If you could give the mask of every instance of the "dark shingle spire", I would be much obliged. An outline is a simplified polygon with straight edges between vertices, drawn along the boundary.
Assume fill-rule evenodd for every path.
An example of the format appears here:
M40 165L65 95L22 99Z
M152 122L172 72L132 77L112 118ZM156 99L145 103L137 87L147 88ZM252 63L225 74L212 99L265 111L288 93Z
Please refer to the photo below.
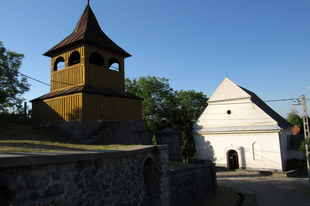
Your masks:
M50 57L57 52L68 48L81 43L87 43L118 54L124 57L130 57L131 55L125 51L111 40L101 29L95 16L92 10L89 5L89 1L75 29L71 34L58 44L44 54L45 55Z

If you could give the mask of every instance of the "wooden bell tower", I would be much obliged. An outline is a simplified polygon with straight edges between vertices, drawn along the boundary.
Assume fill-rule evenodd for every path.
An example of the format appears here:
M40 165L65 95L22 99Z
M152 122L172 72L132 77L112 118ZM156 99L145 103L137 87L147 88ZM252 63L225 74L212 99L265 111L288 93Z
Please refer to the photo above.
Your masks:
M142 98L136 96L129 93L125 92L124 59L131 56L125 51L111 40L101 29L88 1L88 3L74 31L62 41L44 54L51 58L51 87L49 93L31 101L33 105L33 121L85 120L90 119L131 119L138 120L142 119Z

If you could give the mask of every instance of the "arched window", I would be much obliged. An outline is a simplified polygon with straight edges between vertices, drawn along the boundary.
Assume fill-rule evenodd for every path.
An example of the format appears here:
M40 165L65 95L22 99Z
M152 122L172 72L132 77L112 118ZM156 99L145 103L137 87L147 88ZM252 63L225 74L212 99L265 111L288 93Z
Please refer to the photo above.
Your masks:
M58 57L55 62L54 65L54 71L57 71L62 69L65 68L65 62L63 58L64 57Z
M117 59L113 58L109 60L109 69L112 70L116 71L120 71L120 65Z
M99 66L103 66L104 64L104 60L102 56L98 53L96 52L94 52L90 54L89 59L89 63Z
M253 148L253 160L258 160L262 159L261 149L261 145L259 143L255 142L255 144L254 142L252 146Z
M69 65L67 66L70 66L80 63L80 55L78 51L73 51L75 52L71 53L69 60Z

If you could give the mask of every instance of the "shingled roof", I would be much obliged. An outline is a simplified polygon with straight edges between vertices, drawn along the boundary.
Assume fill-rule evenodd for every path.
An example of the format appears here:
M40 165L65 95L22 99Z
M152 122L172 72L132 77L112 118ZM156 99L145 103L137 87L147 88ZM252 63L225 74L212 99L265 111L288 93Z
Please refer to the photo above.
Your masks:
M101 48L118 54L126 58L132 56L125 51L111 40L101 29L95 16L90 6L87 5L74 31L67 37L58 44L45 53L43 54L50 57L61 50L77 45L81 43L87 43Z
M239 86L242 89L251 96L251 101L261 109L272 118L277 122L279 127L284 129L289 128L290 128L294 125L292 125L285 119L272 109L263 101L253 92L248 90L244 88Z
M114 97L132 99L143 100L143 98L137 96L127 92L119 90L114 90L106 88L104 88L88 85L81 85L69 88L68 88L61 90L54 91L44 95L38 98L31 100L31 102L35 102L52 98L71 94L80 93L94 94L101 95L107 97Z

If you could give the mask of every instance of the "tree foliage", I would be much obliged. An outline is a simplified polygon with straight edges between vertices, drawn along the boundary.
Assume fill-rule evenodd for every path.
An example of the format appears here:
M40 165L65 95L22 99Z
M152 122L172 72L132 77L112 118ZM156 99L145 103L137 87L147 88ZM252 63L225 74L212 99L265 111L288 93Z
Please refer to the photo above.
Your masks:
M202 93L204 92L197 92L193 90L183 91L185 90L181 90L177 93L177 97L179 101L179 105L183 106L187 110L189 117L193 122L197 120L207 106L207 102L208 98Z
M139 79L135 79L131 80L126 77L125 82L126 91L136 95L140 97L144 98L142 106L142 114L146 124L146 129L150 132L160 131L168 127L173 126L170 116L170 110L176 108L176 94L170 86L169 87L168 79L163 78L159 78L147 76L148 77L140 77Z
M25 77L20 77L19 72L18 72L22 62L24 55L8 50L4 47L2 42L0 40L0 107L1 113L19 112L22 107L22 103L24 99L21 95L28 91L29 91L29 85Z
M194 140L192 134L192 127L194 123L199 117L207 105L207 97L201 92L196 92L193 90L186 91L180 90L179 92L172 89L169 84L168 79L148 76L146 77L141 77L138 79L135 78L131 80L127 78L125 80L125 85L126 91L138 96L144 98L142 109L143 119L145 120L146 130L150 132L161 131L168 127L172 128L176 126L182 131L181 142L182 156L186 159L193 156L195 151Z
M293 125L295 125L299 127L301 130L303 127L303 121L301 117L299 115L296 109L294 107L289 114L288 112L288 114L287 121Z

